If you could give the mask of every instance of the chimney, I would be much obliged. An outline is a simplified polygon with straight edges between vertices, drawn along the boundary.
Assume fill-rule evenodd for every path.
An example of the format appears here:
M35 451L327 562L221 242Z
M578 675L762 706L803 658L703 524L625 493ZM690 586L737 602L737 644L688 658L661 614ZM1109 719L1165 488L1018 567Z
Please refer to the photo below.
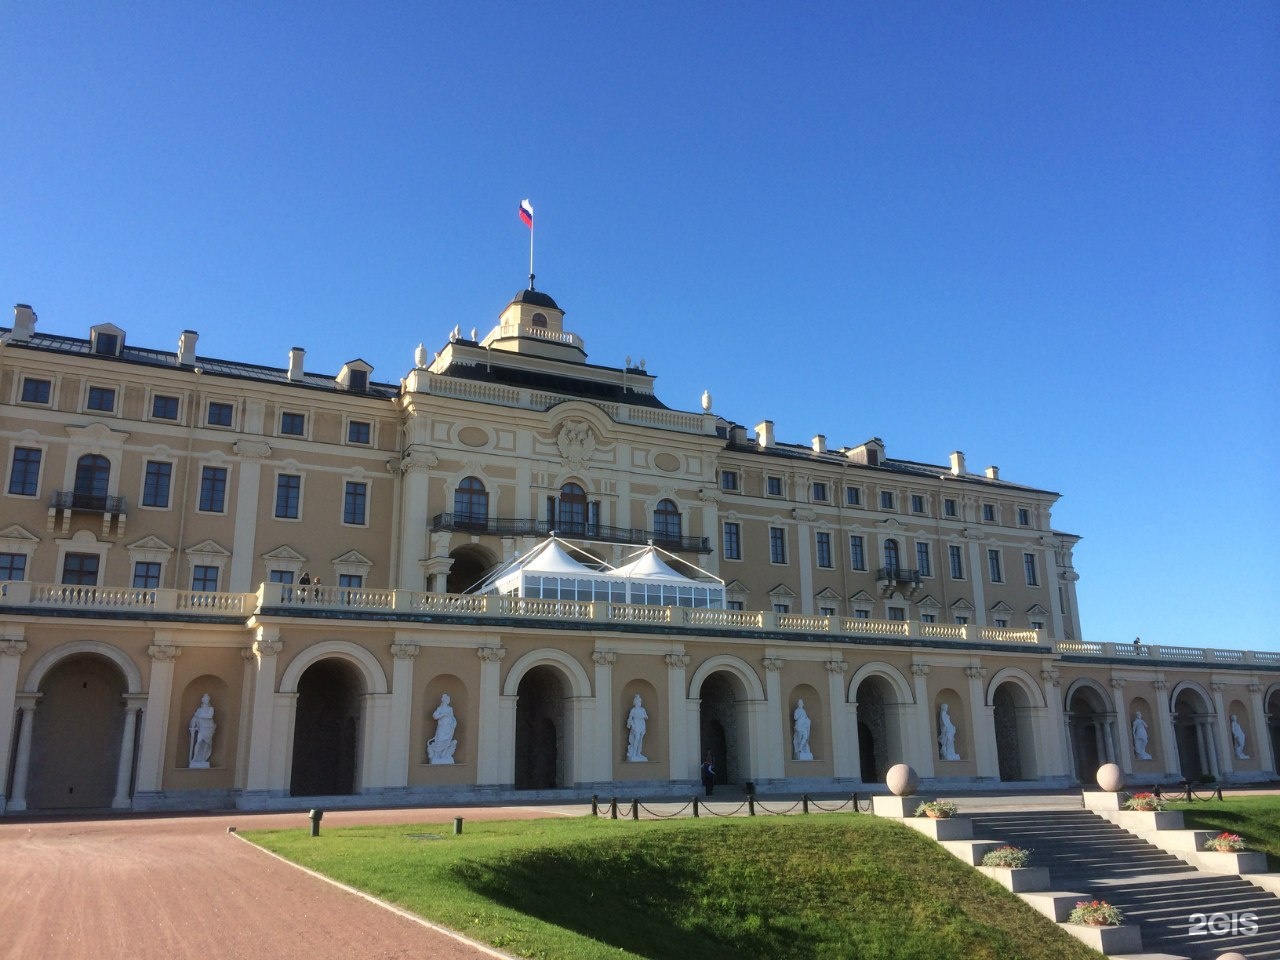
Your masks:
M746 429L743 425L734 424L730 430L730 439L732 443L743 445L747 443Z
M985 474L988 479L997 480L999 479L999 466L988 466L986 469Z
M754 428L756 433L758 446L762 449L768 449L774 446L773 420L763 420Z
M289 381L297 381L302 379L304 374L303 370L305 353L305 349L301 347L295 346L289 350L288 375Z
M14 310L15 314L14 323L10 339L16 342L27 341L34 332L37 316L30 306L26 304L15 304Z
M966 474L965 457L962 451L955 451L950 454L951 473L956 476L962 476Z
M179 337L177 364L186 367L194 366L196 361L196 345L199 334L195 331L185 329Z
M814 436L812 442L812 448L815 453L826 453L827 449L826 436L820 434Z

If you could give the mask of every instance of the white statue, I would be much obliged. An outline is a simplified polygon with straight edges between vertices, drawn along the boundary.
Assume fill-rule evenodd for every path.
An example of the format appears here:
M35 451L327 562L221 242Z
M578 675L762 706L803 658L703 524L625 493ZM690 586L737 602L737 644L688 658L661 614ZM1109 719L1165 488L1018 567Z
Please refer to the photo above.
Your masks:
M1136 711L1132 726L1133 746L1134 754L1137 759L1148 760L1154 759L1146 750L1149 740L1148 724L1143 719L1141 711Z
M1246 740L1246 735L1235 714L1230 716L1230 726L1232 738L1234 742L1235 752L1235 758L1245 760L1250 759L1244 752Z
M793 714L793 756L794 760L809 761L814 759L809 744L811 721L804 707L804 699L799 699Z
M940 706L939 723L939 734L938 738L940 759L954 761L962 759L955 750L956 728L950 718L948 704L944 703Z
M435 736L427 742L428 759L431 764L453 764L457 742L454 738L457 722L448 693L442 695L440 703L431 716L437 721Z
M633 762L647 761L647 757L642 752L643 742L647 729L648 714L642 704L642 699L640 695L635 695L633 702L633 706L629 712L626 725L629 732L626 759Z
M190 746L189 751L189 768L198 769L209 769L212 750L212 740L217 726L213 718L214 713L209 694L204 694L189 723Z

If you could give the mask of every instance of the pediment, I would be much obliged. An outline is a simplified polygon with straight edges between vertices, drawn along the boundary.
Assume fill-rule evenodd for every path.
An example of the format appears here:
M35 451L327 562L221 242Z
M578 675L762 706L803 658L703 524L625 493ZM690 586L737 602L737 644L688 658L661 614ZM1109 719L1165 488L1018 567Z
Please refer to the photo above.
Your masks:
M937 600L930 595L927 595L918 601L918 607L925 608L940 609L941 606Z
M872 604L875 602L875 598L874 598L864 590L860 590L854 595L849 598L849 602L853 603Z
M950 610L956 610L974 611L974 606L970 601L964 598L961 598L951 604Z
M768 591L769 597L786 597L793 598L797 595L786 585L781 583Z
M839 594L830 588L826 588L814 596L817 600L833 601L839 601Z
M373 562L357 551L351 550L341 556L334 559L331 563L338 564L348 564L355 565L372 566Z
M147 551L152 551L173 552L173 547L154 535L149 535L134 543L128 545L126 549L132 551L144 550Z
M298 562L305 562L307 558L303 556L288 545L282 545L274 549L261 555L262 559L269 561Z
M13 524L8 527L0 531L0 542L4 542L7 545L15 545L23 543L33 544L39 542L39 537L34 535L18 524Z
M748 587L743 584L740 580L735 579L725 584L725 589L727 594L737 594L746 595L750 592Z
M192 556L229 558L232 554L215 541L211 539L208 539L187 549L185 552L188 556Z
M1002 614L1011 614L1014 610L1009 604L1004 601L1000 601L990 608L993 613Z
M1030 617L1047 617L1049 612L1038 603L1030 607L1026 612Z

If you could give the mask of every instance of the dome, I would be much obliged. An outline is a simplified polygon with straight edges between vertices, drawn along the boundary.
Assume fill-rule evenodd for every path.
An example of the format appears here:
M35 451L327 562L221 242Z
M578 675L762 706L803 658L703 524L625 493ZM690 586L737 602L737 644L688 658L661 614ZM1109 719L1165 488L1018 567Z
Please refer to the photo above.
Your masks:
M531 289L525 289L520 291L513 297L512 304L522 303L538 307L553 309L563 313L554 300L547 294Z

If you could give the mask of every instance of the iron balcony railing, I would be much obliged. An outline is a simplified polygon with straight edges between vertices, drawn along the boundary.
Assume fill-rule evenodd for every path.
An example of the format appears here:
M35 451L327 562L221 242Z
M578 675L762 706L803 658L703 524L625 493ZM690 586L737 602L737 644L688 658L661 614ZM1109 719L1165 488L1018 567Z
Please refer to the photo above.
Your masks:
M882 567L877 572L877 581L891 581L899 583L909 583L919 586L921 582L921 575L919 570L896 567Z
M52 494L51 508L117 514L125 512L126 502L124 497L79 493L72 491L57 491Z
M678 552L711 553L709 538L673 535L666 532L633 528L622 528L591 522L560 520L554 521L527 519L486 517L462 514L445 513L434 516L431 522L431 531L453 531L500 536L548 536L552 531L561 536L599 542L641 545L652 542L656 545Z

